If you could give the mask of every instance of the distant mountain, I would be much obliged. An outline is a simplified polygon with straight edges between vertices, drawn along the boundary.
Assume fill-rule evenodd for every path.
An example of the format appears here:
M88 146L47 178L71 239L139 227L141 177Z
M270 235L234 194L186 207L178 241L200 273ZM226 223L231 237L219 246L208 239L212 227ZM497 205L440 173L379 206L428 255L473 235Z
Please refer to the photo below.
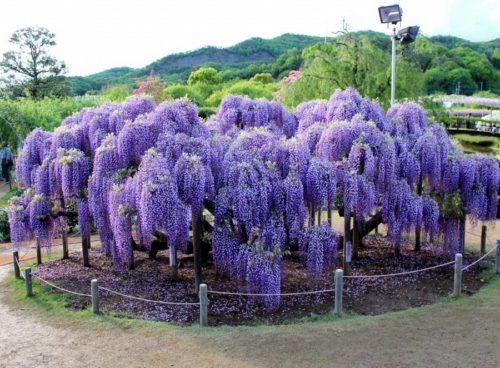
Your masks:
M193 51L169 55L154 62L142 68L136 69L125 67L114 68L84 77L70 77L69 80L71 84L73 93L79 95L91 90L99 90L107 85L120 84L132 84L138 79L146 77L152 70L163 79L172 82L180 82L185 81L191 72L202 66L212 66L219 70L232 69L239 69L254 65L273 63L277 58L293 49L302 50L324 39L320 37L290 34L284 34L272 39L252 38L227 48L219 48L211 46L201 48Z
M109 85L124 84L134 86L137 80L147 77L152 70L164 80L170 83L181 83L186 82L189 75L192 71L202 66L211 66L224 73L225 80L233 78L248 78L259 72L271 72L275 78L280 78L291 70L299 68L302 61L301 54L302 50L324 40L323 37L300 35L287 33L272 39L252 38L227 48L220 48L209 46L192 51L168 55L142 68L117 67L84 77L69 77L73 94L80 95L90 91L97 91ZM500 38L485 42L474 42L451 36L433 36L428 38L433 43L442 45L451 50L458 47L465 47L484 54L496 68L500 68ZM374 45L386 52L390 52L391 43L387 34L373 31L360 31L353 34L368 38Z

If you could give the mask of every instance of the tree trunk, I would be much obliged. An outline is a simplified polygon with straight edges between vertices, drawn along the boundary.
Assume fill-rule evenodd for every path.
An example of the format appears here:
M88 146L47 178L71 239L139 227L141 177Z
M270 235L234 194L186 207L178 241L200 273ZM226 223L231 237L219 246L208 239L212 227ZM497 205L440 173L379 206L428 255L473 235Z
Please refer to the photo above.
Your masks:
M321 225L322 208L321 206L320 206L318 210L318 225Z
M460 247L459 251L462 255L464 253L465 247L465 234L466 222L465 215L460 221Z
M202 238L202 228L201 224L202 222L202 218L201 211L192 211L192 226L193 246L194 260L195 282L195 291L197 294L199 290L199 286L202 282Z

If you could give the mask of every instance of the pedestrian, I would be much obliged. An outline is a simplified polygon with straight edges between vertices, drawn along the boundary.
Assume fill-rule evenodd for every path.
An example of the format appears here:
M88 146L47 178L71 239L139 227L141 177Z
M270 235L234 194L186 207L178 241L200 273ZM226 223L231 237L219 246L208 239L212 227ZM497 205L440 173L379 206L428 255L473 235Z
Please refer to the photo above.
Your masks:
M14 163L13 161L13 157L12 153L10 149L5 142L0 145L0 159L2 175L6 182L10 183L10 171Z

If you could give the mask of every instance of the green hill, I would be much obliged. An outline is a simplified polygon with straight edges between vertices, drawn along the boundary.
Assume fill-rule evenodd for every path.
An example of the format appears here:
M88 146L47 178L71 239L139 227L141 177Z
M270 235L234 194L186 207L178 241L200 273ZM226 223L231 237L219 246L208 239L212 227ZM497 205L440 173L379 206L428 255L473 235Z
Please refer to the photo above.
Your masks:
M274 63L280 56L285 55L293 50L299 51L322 40L320 37L290 34L285 34L272 39L252 38L227 48L219 48L211 46L201 48L193 51L169 55L154 62L142 68L136 69L124 67L115 68L84 77L69 77L73 93L79 95L91 90L99 90L107 85L120 84L127 84L132 85L138 79L146 77L152 70L164 80L171 82L185 82L191 71L203 66L212 66L219 70L230 70L235 69L240 70L248 67Z

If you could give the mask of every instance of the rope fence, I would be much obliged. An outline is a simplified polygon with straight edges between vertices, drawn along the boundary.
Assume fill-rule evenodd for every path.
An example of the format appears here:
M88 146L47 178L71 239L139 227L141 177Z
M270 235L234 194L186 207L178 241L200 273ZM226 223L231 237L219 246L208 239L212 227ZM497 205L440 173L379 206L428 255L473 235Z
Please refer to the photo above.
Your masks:
M108 292L112 294L118 295L125 298L151 303L166 305L194 305L198 306L200 302L175 302L165 301L153 300L145 298L139 297L134 296L121 293L104 287L99 286L98 289L101 290Z
M91 294L89 294L81 293L69 290L56 285L36 275L32 275L32 277L54 288L72 295L87 297L91 297Z
M488 251L488 252L478 259L472 263L462 269L462 271L466 271L467 270L473 266L479 263L480 262L492 253L497 250L497 246L493 247Z
M199 302L179 302L156 300L130 295L98 285L98 280L95 279L91 281L91 293L89 294L68 290L31 273L31 268L22 269L17 251L13 251L15 277L25 279L27 296L29 297L33 296L32 285L32 277L56 289L69 294L84 297L90 297L92 302L92 309L95 314L99 314L99 290L125 298L149 303L172 306L200 306L200 323L203 327L208 325L208 294L234 296L257 297L268 297L277 296L281 297L311 295L335 292L334 311L338 314L342 314L343 279L371 279L402 276L430 271L436 269L453 265L454 263L454 278L453 295L457 296L461 295L462 283L462 272L466 271L484 260L494 252L496 251L494 273L500 273L500 239L498 239L495 246L491 248L488 252L467 266L462 267L463 256L459 252L455 256L455 260L432 266L420 269L395 273L375 275L344 275L342 269L337 269L335 273L334 288L318 290L281 293L249 293L209 290L206 284L199 285Z

